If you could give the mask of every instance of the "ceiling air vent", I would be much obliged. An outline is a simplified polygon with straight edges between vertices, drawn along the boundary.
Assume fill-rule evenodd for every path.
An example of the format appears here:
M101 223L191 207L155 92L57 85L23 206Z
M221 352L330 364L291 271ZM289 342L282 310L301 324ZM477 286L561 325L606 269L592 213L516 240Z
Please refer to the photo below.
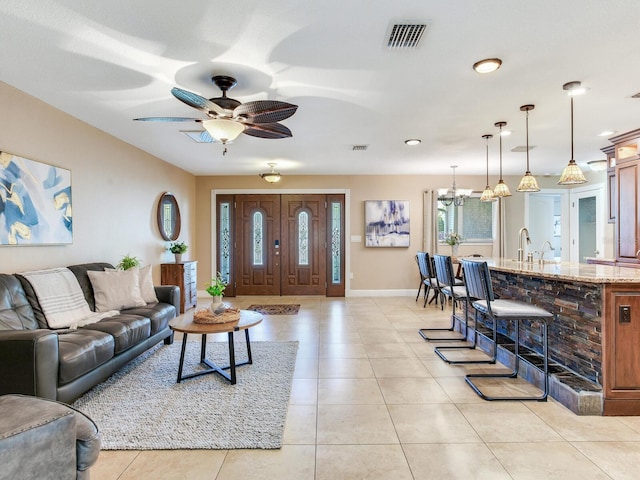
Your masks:
M389 33L387 41L387 48L394 50L400 49L405 50L413 50L418 48L428 25L426 22L404 22L402 23L394 23L390 25Z
M352 148L353 151L363 151L367 150L368 146L369 145L353 145Z
M511 152L525 152L527 151L527 147L525 146L518 146L511 149ZM534 146L529 146L529 151L530 151L536 147Z

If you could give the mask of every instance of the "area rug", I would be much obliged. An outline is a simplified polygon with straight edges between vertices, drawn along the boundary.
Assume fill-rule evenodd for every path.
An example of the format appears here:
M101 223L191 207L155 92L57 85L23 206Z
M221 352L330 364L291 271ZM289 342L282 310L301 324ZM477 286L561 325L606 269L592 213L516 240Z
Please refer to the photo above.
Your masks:
M264 315L294 315L298 314L300 306L299 304L255 304L249 306L246 310L252 310L260 313Z
M234 386L215 373L176 382L181 342L176 342L171 346L159 345L136 359L121 370L77 400L72 406L93 419L101 432L102 450L222 449L275 449L281 447L297 350L299 342L252 342L253 364L236 368L237 382ZM201 368L199 364L200 340L187 342L183 374L190 373ZM226 342L210 342L207 346L207 358L221 365L228 365L228 346ZM246 360L246 344L235 343L236 359L238 363Z

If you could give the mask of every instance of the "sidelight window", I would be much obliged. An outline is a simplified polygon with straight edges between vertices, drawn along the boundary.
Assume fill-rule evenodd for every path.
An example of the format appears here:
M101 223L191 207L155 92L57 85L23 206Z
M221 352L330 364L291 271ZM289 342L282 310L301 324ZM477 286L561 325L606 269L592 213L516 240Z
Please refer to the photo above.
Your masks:
M230 208L231 206L229 202L220 202L220 207L219 216L220 220L219 225L220 230L219 235L220 246L219 250L220 254L219 265L219 270L223 280L228 284L230 280L231 252L230 217Z
M331 205L331 284L341 284L341 202L332 202Z

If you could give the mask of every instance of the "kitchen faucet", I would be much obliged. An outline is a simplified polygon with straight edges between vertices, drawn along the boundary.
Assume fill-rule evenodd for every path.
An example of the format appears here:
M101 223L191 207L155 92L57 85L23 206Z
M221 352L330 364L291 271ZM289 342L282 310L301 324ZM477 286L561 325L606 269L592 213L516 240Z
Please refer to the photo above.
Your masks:
M544 249L547 244L549 245L549 251L554 251L555 249L552 245L550 241L546 240L543 244L540 253L540 260L543 261L544 259L544 255L545 251Z
M518 237L519 239L517 254L518 256L517 260L520 262L524 261L524 253L523 236L523 232L526 237L527 246L531 244L531 242L528 230L526 227L522 227L519 231Z

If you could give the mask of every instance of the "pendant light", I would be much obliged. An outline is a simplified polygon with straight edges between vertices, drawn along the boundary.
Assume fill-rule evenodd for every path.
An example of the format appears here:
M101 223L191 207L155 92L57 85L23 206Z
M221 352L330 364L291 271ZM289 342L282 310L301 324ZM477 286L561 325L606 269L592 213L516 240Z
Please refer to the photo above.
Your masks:
M574 117L573 106L573 97L576 95L584 92L579 81L574 81L563 84L563 90L567 91L570 96L571 114L571 158L568 164L563 171L560 179L556 184L563 185L585 184L587 181L581 169L576 163L574 159L574 125L573 121Z
M492 189L489 184L489 157L488 140L494 136L490 134L486 134L481 137L484 138L486 142L486 186L480 198L480 201L485 202L495 201L498 199L494 198L494 193Z
M508 187L504 182L502 176L502 128L507 125L507 122L502 121L500 122L496 122L494 125L499 128L500 132L499 137L499 148L500 170L500 176L499 181L493 191L494 197L498 198L507 197L512 195Z
M274 162L267 163L271 169L271 171L266 173L262 173L258 175L267 182L270 183L276 183L280 181L282 176L280 173L275 170L275 168L277 164Z
M535 178L530 172L529 163L529 111L533 110L535 106L531 104L520 106L520 110L526 112L526 171L524 176L523 176L517 189L518 192L536 192L541 191Z

